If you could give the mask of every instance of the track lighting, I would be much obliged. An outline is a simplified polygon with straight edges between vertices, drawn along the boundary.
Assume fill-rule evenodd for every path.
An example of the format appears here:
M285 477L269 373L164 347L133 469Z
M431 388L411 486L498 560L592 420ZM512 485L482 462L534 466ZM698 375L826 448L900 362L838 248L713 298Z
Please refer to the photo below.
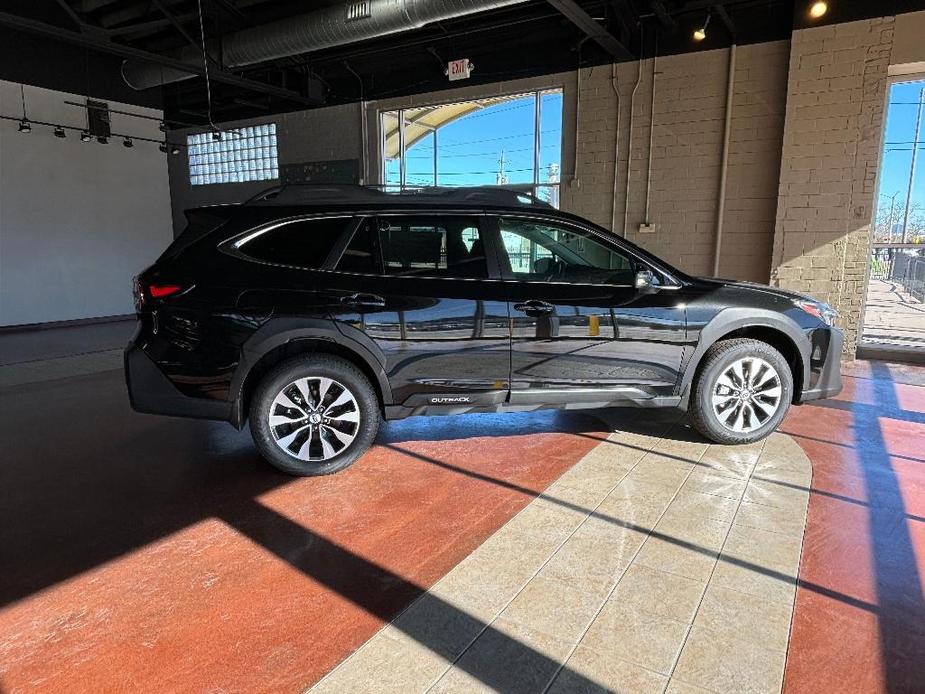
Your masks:
M222 139L222 134L220 131L216 130L212 132L212 137L213 141L221 141Z
M693 39L699 42L704 40L707 36L707 28L709 24L711 18L711 14L708 14L703 25L699 28L695 29L693 33Z
M180 148L175 145L171 147L171 154L174 155L178 155L180 152Z
M162 121L159 124L159 130L162 132L167 132L168 128L166 122Z
M92 138L92 137L89 131L85 130L81 132L80 137L81 142L90 142Z
M158 147L159 151L166 154L169 150L169 148L166 142L162 142Z
M54 136L57 138L66 138L66 132L64 128L60 126L55 126L53 132Z
M97 142L104 145L108 144L108 138L104 136L98 136L97 138Z
M29 120L24 117L19 123L18 127L18 131L22 133L31 133L32 127L31 129L31 124Z
M828 10L828 4L821 0L819 0L811 5L809 12L810 17L814 19L818 19L825 15Z
M134 143L132 139L129 137L125 137L123 141L123 146L127 148L131 148L134 147Z

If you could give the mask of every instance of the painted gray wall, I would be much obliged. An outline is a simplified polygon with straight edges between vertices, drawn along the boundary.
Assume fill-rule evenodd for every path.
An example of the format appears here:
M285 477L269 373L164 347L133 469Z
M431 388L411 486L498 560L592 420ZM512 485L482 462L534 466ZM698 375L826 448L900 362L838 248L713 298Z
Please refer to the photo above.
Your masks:
M35 125L29 135L18 133L16 121L0 121L0 325L9 326L133 313L131 277L155 260L172 239L166 158L153 143L137 142L134 148L124 148L118 139L106 145L80 142L77 132L69 132L66 139L55 138L50 128ZM84 101L80 96L25 86L29 119L85 127L85 110L64 104L65 100ZM160 137L157 122L112 115L112 130L138 136ZM19 84L0 81L0 114L19 116L22 110ZM160 117L159 111L110 102L110 107Z
M362 158L361 106L356 103L281 114L273 117L224 122L219 125L223 130L273 122L277 123L277 143L280 168L288 164ZM277 184L279 181L263 181L192 186L189 180L187 152L183 147L180 155L169 157L169 174L174 230L178 234L185 226L184 210L195 207L243 202L257 193ZM199 129L178 131L171 136L184 143L188 134L203 131Z

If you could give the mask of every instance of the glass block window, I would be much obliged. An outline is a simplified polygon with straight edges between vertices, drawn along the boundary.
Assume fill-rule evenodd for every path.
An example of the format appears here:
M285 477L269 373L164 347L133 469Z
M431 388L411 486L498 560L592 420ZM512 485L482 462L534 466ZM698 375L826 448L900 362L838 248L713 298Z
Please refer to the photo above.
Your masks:
M270 180L278 178L278 163L276 123L221 131L222 140L215 140L211 132L187 136L190 183L194 185Z

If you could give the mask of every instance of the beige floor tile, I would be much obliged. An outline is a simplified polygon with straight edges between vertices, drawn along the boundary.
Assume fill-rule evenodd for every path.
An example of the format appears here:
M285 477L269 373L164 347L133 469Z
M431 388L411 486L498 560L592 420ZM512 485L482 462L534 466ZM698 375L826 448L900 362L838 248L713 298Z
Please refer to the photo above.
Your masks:
M494 691L531 694L542 691L554 675L560 663L564 661L572 645L568 642L505 620L499 619L473 644L459 660L437 683L431 691L442 693L464 693Z
M719 521L725 523L731 522L739 503L739 499L733 499L692 491L686 491L682 489L672 501L666 512L667 517L686 517L691 523L695 519L705 519Z
M652 568L703 581L708 579L729 527L727 524L705 519L694 522L680 518L665 518L657 524L652 535L646 541L633 562Z
M786 509L754 503L743 502L739 507L734 521L734 525L754 528L796 537L802 537L805 526L805 515L801 513L796 513Z
M311 689L312 694L339 694L346 692L366 694L391 692L400 693L423 692L438 678L448 665L448 662L421 645L409 640L395 640L380 632Z
M610 600L631 609L636 609L688 623L692 621L706 586L704 582L653 569L637 564L632 564L622 576Z
M757 480L753 477L750 481L743 500L747 502L777 507L800 516L805 516L809 499L809 492L804 489L795 489L785 483Z
M752 445L746 446L724 446L712 445L705 453L698 462L699 468L711 473L743 479L747 479L760 455L760 449Z
M765 649L744 640L733 630L714 631L695 625L692 629L680 657L673 679L707 688L720 693L728 692L738 694L742 692L771 693L777 694L780 690L785 658L784 652Z
M432 593L427 593L413 603L385 628L384 634L398 641L409 640L423 645L449 662L455 660L489 623L494 615L474 614L453 604Z
M609 493L602 505L602 509L606 509L610 505L622 500L655 504L663 509L667 507L677 490L668 488L661 484L647 480L641 474L633 477L627 476Z
M665 675L669 673L684 640L689 625L666 617L649 614L622 605L618 602L611 601L606 604L582 640L581 645L602 653L612 652L620 658Z
M573 583L580 586L587 592L597 595L606 596L628 565L641 544L641 540L635 546L627 542L618 544L611 542L611 538L600 538L593 536L579 536L577 532L559 550L541 570L538 577Z
M618 692L622 694L661 694L667 680L665 676L646 669L638 665L618 658L618 649L612 649L603 653L580 645L572 655L564 668L553 683L549 691L556 694L595 694L607 692Z
M539 497L533 501L512 519L507 525L511 532L538 537L554 538L560 541L565 539L576 528L584 521L591 509L577 509L552 499Z
M587 585L582 583L580 576L576 576L574 582L561 581L538 576L529 582L513 601L501 613L500 618L549 635L576 643L603 603L604 596L584 589Z
M796 576L799 566L802 538L741 526L733 525L723 548L723 554L749 562L766 569L770 569Z
M781 467L771 464L765 464L763 461L759 461L752 474L751 479L757 481L770 481L779 482L802 488L808 492L811 484L812 473L811 469L806 469L801 465L796 469L788 467Z
M682 462L654 453L650 453L638 463L626 477L626 481L639 481L656 485L664 486L673 490L678 490L694 467L690 463Z
M786 651L789 635L791 612L791 607L784 603L770 601L717 585L709 585L696 617L694 624L715 631L731 631L739 634L741 638L772 650Z
M682 492L695 492L717 496L725 498L739 500L744 493L748 481L715 473L703 468L696 468L685 482L681 489Z
M745 563L721 554L710 582L711 585L729 588L750 594L766 600L792 604L794 599L796 579L795 574L791 575L772 569L765 568L755 563Z

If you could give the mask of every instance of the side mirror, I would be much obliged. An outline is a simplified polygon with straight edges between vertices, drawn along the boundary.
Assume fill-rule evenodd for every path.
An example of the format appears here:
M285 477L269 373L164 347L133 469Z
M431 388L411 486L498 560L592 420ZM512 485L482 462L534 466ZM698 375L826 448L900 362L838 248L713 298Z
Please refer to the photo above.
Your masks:
M658 286L656 278L652 270L644 269L636 272L634 285L636 289L643 292L650 291L656 291Z

